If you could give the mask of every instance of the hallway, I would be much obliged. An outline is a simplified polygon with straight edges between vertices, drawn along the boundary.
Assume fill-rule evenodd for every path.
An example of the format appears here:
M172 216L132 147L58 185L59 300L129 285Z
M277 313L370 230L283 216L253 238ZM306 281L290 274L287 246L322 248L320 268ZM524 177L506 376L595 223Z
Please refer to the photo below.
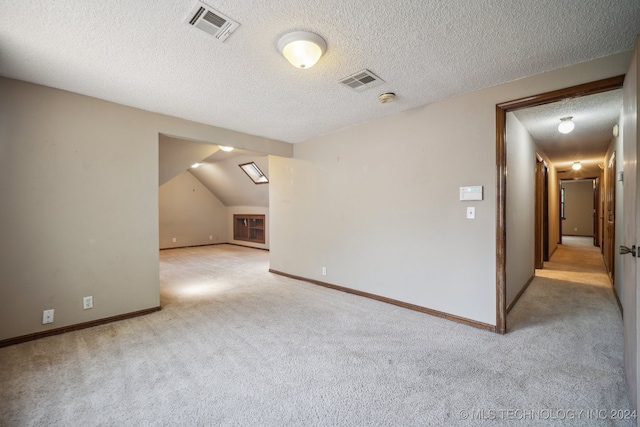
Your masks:
M595 286L603 286L609 289L613 295L612 286L605 269L602 255L599 247L593 246L593 237L563 236L563 244L559 245L557 249L549 261L544 263L544 268L536 271L536 277L542 277L550 279L561 280Z
M593 247L593 238L563 236L563 242L542 269L536 271L534 280L509 314L507 319L508 331L507 336L527 335L523 338L528 348L524 353L530 353L529 357L536 357L543 369L568 382L567 386L577 391L586 401L595 402L607 395L619 408L630 408L631 404L623 370L623 331L622 318L598 247ZM602 409L611 410L617 409L603 402ZM533 349L545 347L547 351L539 352ZM618 422L633 424L632 419ZM582 406L580 401L574 401L576 407ZM564 375L571 370L572 374Z
M622 318L598 247L593 246L593 238L587 237L563 236L563 244L559 245L549 261L544 263L544 269L536 269L534 280L508 316L509 332L539 323L557 323L557 326L563 329L571 328L576 335L585 338L583 333L593 329L601 332L605 326L620 334L620 358L622 345ZM590 339L598 338L590 334Z

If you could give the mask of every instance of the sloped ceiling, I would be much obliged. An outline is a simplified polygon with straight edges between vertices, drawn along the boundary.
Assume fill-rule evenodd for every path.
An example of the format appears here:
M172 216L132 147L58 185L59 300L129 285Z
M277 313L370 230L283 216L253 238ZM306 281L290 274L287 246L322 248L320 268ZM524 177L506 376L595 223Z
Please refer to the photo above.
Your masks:
M431 0L320 0L309 2L297 0L206 0L209 5L240 23L240 27L223 43L183 22L196 0L128 0L96 2L83 0L25 0L0 2L0 75L28 81L245 133L295 143L322 134L460 94L630 49L640 31L640 8L638 0L461 0L453 1ZM294 69L277 51L277 40L283 35L294 30L309 30L325 37L329 49L317 65L307 70ZM367 68L387 82L382 85L358 94L338 84L339 79ZM378 104L377 95L388 91L398 94L396 103Z
M159 185L161 185L182 173L192 165L220 150L217 145L194 142L175 138L164 135L159 135Z
M226 206L250 206L269 207L269 184L255 184L242 170L238 165L254 161L268 178L268 158L264 156L258 156L236 150L231 153L225 153L221 151L203 160L198 168L192 168L188 170Z

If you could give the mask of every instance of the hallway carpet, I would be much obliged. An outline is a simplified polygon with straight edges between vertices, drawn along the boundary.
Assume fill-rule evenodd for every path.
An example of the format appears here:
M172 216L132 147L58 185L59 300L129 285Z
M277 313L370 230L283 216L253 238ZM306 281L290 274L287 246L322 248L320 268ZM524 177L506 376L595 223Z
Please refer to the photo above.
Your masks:
M579 249L568 245L559 249L547 269L541 271L508 317L509 333L504 336L361 297L270 274L267 252L228 245L161 251L161 276L162 310L154 314L0 349L0 426L444 426L484 426L503 425L632 426L636 421L612 419L632 409L623 375L621 318L608 283L603 283L594 264L571 263Z

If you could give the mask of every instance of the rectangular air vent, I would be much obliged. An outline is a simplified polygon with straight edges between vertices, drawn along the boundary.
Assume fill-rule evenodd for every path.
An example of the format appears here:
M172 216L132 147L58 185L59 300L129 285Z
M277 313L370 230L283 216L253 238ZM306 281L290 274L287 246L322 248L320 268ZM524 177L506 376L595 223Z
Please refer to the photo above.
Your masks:
M239 25L239 24L223 14L198 1L187 17L185 22L192 26L201 30L213 36L220 41L224 41Z
M360 92L383 83L385 82L370 71L366 69L340 80L339 84L340 83L351 89Z

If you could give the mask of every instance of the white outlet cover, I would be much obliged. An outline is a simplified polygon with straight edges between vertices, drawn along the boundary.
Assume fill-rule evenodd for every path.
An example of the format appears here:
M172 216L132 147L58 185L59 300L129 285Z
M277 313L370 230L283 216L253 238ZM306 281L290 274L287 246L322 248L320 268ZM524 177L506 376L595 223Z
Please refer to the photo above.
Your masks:
M89 309L93 308L93 300L92 296L88 296L83 298L83 309Z

